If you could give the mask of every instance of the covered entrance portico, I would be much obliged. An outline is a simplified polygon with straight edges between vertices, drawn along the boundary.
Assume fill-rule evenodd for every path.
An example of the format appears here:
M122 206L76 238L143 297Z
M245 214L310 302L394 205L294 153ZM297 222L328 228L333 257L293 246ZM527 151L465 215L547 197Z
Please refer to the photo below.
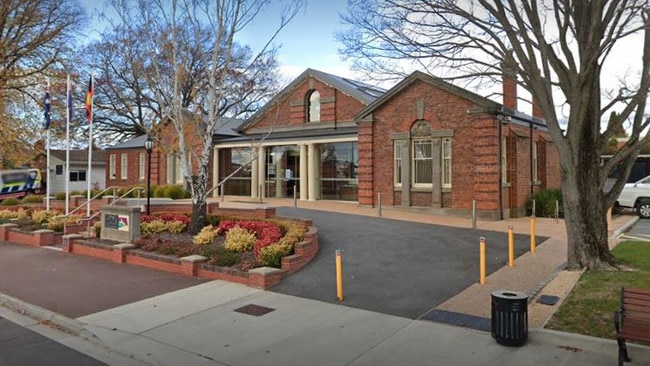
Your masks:
M313 201L321 199L352 201L358 201L358 145L356 136L327 139L314 139L307 141L268 141L251 147L251 141L215 146L214 159L214 181L220 181L230 175L243 165L244 167L224 182L224 195L248 195L252 198L285 198L294 196L303 201Z

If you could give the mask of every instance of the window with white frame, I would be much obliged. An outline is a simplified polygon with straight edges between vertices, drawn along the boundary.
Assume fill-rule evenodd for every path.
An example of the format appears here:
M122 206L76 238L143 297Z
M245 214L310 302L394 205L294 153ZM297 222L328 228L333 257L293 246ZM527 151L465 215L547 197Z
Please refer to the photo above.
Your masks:
M317 90L313 90L309 95L308 102L308 108L307 112L308 116L307 122L316 122L320 121L320 109L321 105L320 100L320 94Z
M532 181L534 182L538 181L538 161L537 146L537 142L533 141L532 142Z
M116 155L114 154L110 154L109 159L109 179L114 179L116 176Z
M128 178L128 155L124 153L122 154L121 155L121 179L125 180L126 179Z
M508 181L508 174L507 153L508 153L507 146L507 137L502 135L501 140L501 167L502 183L507 183Z
M413 168L412 171L413 187L431 187L433 182L433 157L432 153L433 145L431 139L417 139L412 141L412 164Z
M181 160L179 156L175 153L171 153L167 155L167 184L183 184L183 176L182 171Z
M402 186L402 145L403 147L402 141L398 140L394 142L394 186Z
M443 138L442 141L442 188L452 188L452 142L451 138Z
M178 156L176 160L176 179L175 183L178 184L183 184L184 180L182 167L181 160L180 156ZM191 166L191 159L190 161L190 168Z
M145 153L140 153L139 156L139 180L144 180L145 178L145 161L146 161L145 157Z

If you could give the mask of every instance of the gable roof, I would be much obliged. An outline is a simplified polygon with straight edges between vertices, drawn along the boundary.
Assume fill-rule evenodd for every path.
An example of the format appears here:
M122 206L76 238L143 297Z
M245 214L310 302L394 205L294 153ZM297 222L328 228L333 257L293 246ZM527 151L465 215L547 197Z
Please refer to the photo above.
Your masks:
M215 140L240 136L238 130L243 121L244 120L233 118L221 117L213 130L213 140ZM148 135L144 134L131 139L106 148L107 150L126 149L134 149L139 148L144 149L144 144Z
M129 149L140 148L144 149L144 144L147 138L147 134L144 134L131 139L121 143L116 144L112 146L106 148L107 150L120 149Z
M371 113L377 108L405 89L416 81L422 81L427 83L463 98L471 101L479 106L489 110L497 111L503 109L502 105L487 98L480 95L446 82L441 79L419 71L415 71L386 92L380 97L375 100L355 116L355 120L363 119Z
M342 92L351 96L366 104L370 103L385 93L386 89L374 86L358 81L342 77L309 68L298 77L297 80L306 78L307 76L311 76L337 89Z
M285 87L260 109L250 117L240 127L240 131L246 128L262 115L270 108L286 97L293 89L309 78L314 78L358 100L365 105L371 103L384 94L387 90L382 88L358 81L338 76L313 69L308 68Z
M213 134L216 138L218 136L229 137L233 137L241 135L238 131L240 126L243 124L244 120L240 119L234 118L221 117L213 130Z
M69 154L70 164L88 164L88 149L84 150L70 150ZM101 150L92 150L92 159L93 165L105 165L106 160L105 155L105 151ZM50 150L50 155L62 161L66 161L66 150Z

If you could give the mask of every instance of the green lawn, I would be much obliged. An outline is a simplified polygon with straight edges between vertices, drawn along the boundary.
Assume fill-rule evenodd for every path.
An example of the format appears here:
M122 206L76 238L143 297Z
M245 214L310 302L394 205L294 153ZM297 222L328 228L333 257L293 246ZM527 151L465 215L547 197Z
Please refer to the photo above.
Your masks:
M620 304L620 295L621 287L641 288L650 289L650 242L627 241L619 244L612 252L617 259L628 268L618 271L586 271L580 278L576 286L546 326L546 328L604 338L615 339L615 330L613 320L613 314Z

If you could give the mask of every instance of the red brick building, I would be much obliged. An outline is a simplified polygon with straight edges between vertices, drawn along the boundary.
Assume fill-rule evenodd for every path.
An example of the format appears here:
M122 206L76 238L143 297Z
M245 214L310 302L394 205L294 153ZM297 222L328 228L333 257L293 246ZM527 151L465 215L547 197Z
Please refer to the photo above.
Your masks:
M506 78L504 84L504 105L420 72L414 73L387 91L363 83L308 69L243 124L240 137L218 141L215 145L215 181L222 179L242 165L246 166L225 183L225 194L258 197L292 197L294 193L301 200L331 199L357 201L362 206L376 206L380 195L382 205L424 209L441 214L470 215L474 200L480 218L493 219L524 215L526 198L540 189L560 187L559 160L543 119L535 107L532 116L516 111L516 79Z
M513 76L504 78L504 104L499 103L420 72L415 72L389 90L314 70L309 68L233 132L234 123L227 125L227 133L215 131L212 182L220 182L227 177L222 189L224 194L252 197L296 197L302 200L352 200L364 206L376 206L381 195L381 205L417 209L442 214L470 216L475 201L479 218L498 219L524 215L526 198L544 188L559 188L561 183L558 154L551 141L543 118L535 106L532 116L517 111L516 81ZM107 149L107 185L145 184L146 171L142 168L146 161L144 136ZM179 183L183 180L173 154L154 147L151 172L153 185ZM157 141L156 146L172 146L174 141Z
M545 121L539 117L528 116L515 110L515 105L507 107L423 73L415 72L357 114L359 141L359 204L375 205L380 191L383 205L410 207L425 207L443 214L467 214L476 200L478 215L495 219L523 215L527 196L544 188L560 188L559 160L546 129ZM515 88L509 90L505 87L505 101L516 102Z
M146 185L148 161L148 157L144 145L147 135L142 135L126 142L106 148L106 186L110 187L114 186L127 187L138 185L142 186ZM151 185L158 185L167 184L167 157L158 147L153 148L151 158ZM179 183L175 179L173 183Z
M106 186L132 187L137 185L142 186L147 184L148 170L148 158L145 148L146 135L142 135L131 140L106 148ZM178 143L172 124L162 125L153 136L153 147L151 155L151 186L164 185L184 184L183 176L178 151ZM236 130L243 121L225 118L216 127L212 137L214 142L226 138L231 138L240 134ZM199 143L193 142L195 153L200 154L198 150Z

